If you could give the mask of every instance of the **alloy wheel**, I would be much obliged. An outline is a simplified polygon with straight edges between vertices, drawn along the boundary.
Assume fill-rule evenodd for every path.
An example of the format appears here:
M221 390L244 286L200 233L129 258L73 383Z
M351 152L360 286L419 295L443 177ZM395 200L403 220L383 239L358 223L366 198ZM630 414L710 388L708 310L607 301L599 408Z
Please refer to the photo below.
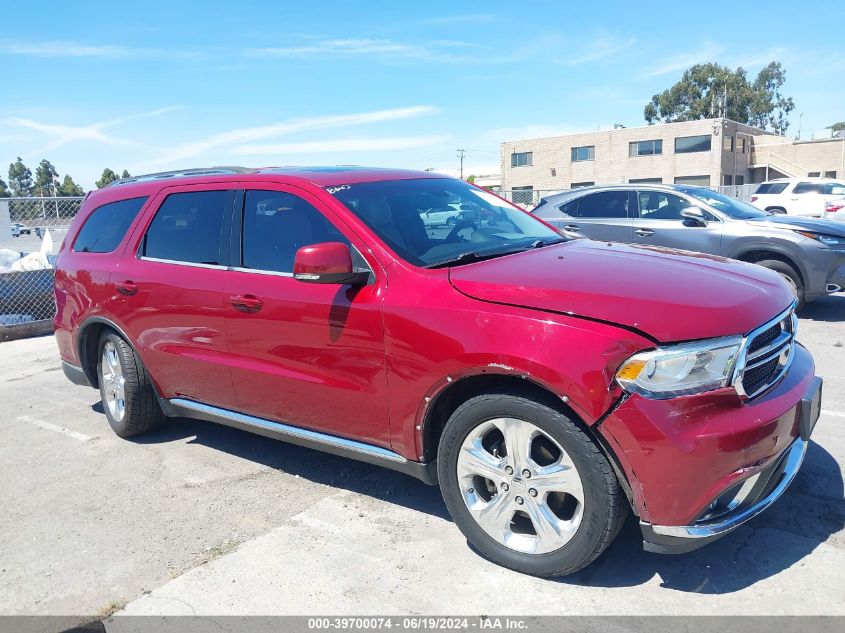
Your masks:
M571 458L558 442L537 426L524 420L513 418L498 418L481 423L472 430L463 441L457 460L457 475L462 498L475 521L491 538L513 550L530 554L543 554L562 548L575 535L581 522L585 497L581 478Z
M112 341L106 341L103 349L101 363L101 381L104 399L111 415L117 421L122 420L125 410L125 379L117 349Z

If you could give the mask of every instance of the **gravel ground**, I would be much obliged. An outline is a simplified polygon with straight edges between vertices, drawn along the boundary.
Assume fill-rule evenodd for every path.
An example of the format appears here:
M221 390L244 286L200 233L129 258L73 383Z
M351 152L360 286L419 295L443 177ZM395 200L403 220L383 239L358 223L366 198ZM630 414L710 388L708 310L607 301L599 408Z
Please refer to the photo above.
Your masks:
M701 613L724 614L791 613L845 614L845 508L842 465L845 461L845 295L840 294L809 305L801 318L799 338L812 352L825 382L824 410L802 471L785 497L765 514L719 542L686 556L668 557L642 552L636 523L629 522L612 548L594 565L574 577L553 581L526 577L489 564L472 551L449 520L437 490L393 472L211 424L176 419L159 432L133 442L112 435L94 390L71 385L63 376L51 336L0 344L0 463L3 511L0 515L0 614L107 614L122 609L126 614L371 613Z

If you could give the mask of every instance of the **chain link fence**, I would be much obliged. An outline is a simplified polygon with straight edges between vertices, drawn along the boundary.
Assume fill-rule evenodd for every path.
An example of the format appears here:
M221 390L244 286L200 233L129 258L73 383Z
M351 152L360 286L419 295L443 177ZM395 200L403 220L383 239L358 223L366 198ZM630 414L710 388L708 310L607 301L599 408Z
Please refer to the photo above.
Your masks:
M53 285L53 269L57 252L72 220L78 212L83 201L83 197L0 198L0 341L48 332L55 309L52 289Z

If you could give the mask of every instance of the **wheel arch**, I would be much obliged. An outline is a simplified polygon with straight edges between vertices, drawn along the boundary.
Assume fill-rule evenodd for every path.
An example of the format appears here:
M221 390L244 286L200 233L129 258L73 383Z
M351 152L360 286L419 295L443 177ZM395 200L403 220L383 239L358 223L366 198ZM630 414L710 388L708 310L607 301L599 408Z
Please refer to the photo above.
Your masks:
M447 382L445 386L426 398L423 414L419 423L420 455L425 463L436 462L439 442L449 417L463 403L476 396L491 393L505 393L533 400L565 415L583 431L606 457L611 465L621 486L633 508L631 487L615 453L600 434L573 409L567 396L556 393L552 388L527 376L497 371L481 370Z
M769 246L761 246L756 248L751 248L745 249L734 255L733 258L742 261L750 263L755 263L768 259L780 261L788 265L795 270L800 277L806 289L808 282L808 276L799 258L794 257L793 255L775 247Z
M77 335L77 352L81 367L90 384L95 388L99 388L99 381L97 372L98 350L99 341L105 331L112 330L124 340L140 361L141 357L131 340L120 326L108 318L100 316L93 316L88 318L80 325Z

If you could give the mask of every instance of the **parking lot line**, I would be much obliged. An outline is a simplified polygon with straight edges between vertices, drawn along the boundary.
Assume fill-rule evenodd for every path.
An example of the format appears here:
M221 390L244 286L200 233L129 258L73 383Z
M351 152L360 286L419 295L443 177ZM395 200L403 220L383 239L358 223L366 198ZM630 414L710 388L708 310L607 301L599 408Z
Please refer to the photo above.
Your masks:
M837 417L845 417L845 412L834 411L822 409L820 412L823 415L827 415Z
M43 429L61 433L80 441L88 441L93 439L93 437L41 420L25 415L17 416L17 421L26 422Z

